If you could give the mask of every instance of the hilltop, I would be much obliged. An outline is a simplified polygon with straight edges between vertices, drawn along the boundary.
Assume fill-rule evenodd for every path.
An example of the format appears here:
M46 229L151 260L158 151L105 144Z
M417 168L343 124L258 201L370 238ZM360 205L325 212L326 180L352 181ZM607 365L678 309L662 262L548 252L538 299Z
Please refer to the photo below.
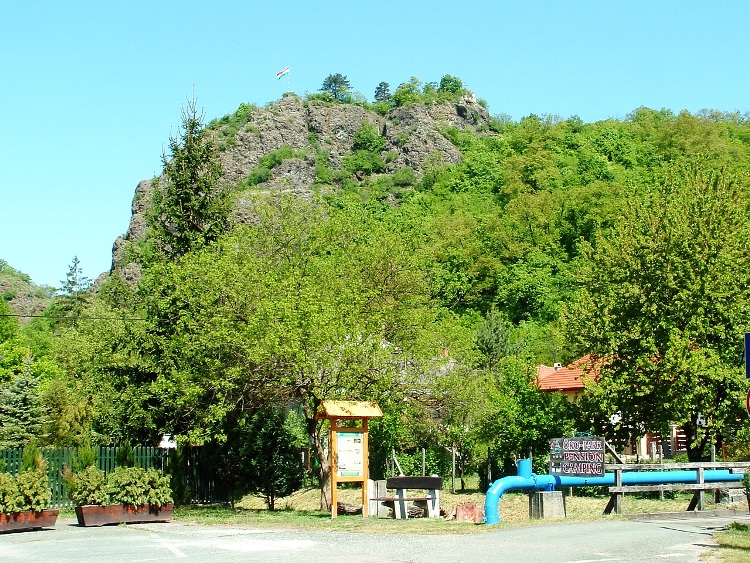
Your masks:
M452 100L427 105L419 103L392 108L381 114L363 105L333 102L323 99L303 99L291 93L263 108L243 104L236 112L208 125L218 146L224 175L222 181L234 194L234 222L250 221L256 196L260 193L294 193L307 198L317 189L333 188L335 174L348 166L353 168L355 179L370 177L391 177L389 192L411 186L420 180L427 166L461 163L461 151L442 133L448 129L480 131L489 129L490 117L488 111L471 92L463 91ZM128 259L127 244L144 240L146 233L145 213L153 191L154 178L138 183L133 200L131 221L126 233L115 241L113 248L113 265L126 280L137 281L140 268ZM357 138L364 131L376 132L378 148L368 151L374 162L352 167L351 160L359 148Z
M21 316L21 323L29 316L39 314L47 308L53 300L54 289L47 286L38 286L34 284L29 276L13 268L4 260L0 259L0 294L12 313Z

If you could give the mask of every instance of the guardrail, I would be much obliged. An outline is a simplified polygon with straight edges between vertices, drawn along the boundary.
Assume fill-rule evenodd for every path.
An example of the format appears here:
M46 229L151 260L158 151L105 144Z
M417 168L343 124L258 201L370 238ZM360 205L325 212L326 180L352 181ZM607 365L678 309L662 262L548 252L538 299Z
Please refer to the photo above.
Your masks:
M603 514L622 513L622 498L627 493L675 491L694 491L693 497L687 507L686 511L703 510L706 490L714 490L734 488L741 488L742 475L750 468L750 462L693 462L689 463L631 464L605 464L605 471L610 471L614 473L614 485L609 487L610 499ZM657 484L623 483L623 473L640 472L653 472L655 471L668 471L675 476L674 482L668 482ZM730 474L737 476L731 480L718 480L713 473L707 473L717 470L728 470ZM695 482L683 482L689 479L683 478L686 473L690 480Z

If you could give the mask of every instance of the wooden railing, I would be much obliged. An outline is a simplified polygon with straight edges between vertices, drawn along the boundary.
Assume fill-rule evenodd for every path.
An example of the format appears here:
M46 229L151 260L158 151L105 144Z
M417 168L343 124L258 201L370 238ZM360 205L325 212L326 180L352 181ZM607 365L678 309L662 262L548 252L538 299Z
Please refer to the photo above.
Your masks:
M750 466L750 462L697 462L693 463L628 464L605 464L605 471L614 472L615 478L614 486L609 487L610 499L603 514L610 514L613 510L617 514L621 514L622 508L622 499L625 493L676 491L694 491L693 497L688 506L687 511L702 510L704 506L705 491L734 488L742 488L742 483L737 481L717 482L705 483L704 478L704 470L719 469L727 469L734 473L744 473ZM673 471L675 470L694 470L696 474L696 483L677 483L642 485L622 485L622 473L634 471Z

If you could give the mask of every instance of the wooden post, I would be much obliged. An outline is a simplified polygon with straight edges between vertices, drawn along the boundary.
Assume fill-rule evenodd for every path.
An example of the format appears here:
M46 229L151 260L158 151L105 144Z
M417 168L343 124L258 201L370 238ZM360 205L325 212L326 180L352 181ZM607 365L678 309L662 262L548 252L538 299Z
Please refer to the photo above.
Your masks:
M695 491L692 499L686 511L703 510L705 494L704 496L704 490L700 489ZM696 480L699 485L704 485L704 469L705 468L701 467L696 468L697 478Z
M623 493L617 493L615 499L614 509L616 514L621 514L622 510L622 501ZM615 487L622 487L622 469L616 469L615 472Z

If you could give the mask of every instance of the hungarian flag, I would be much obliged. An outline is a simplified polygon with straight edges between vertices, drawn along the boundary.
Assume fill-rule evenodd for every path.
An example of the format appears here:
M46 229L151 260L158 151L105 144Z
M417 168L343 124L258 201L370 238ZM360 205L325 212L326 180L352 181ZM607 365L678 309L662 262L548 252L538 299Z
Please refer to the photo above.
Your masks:
M290 72L290 67L286 67L286 68L276 73L276 78L279 79Z

